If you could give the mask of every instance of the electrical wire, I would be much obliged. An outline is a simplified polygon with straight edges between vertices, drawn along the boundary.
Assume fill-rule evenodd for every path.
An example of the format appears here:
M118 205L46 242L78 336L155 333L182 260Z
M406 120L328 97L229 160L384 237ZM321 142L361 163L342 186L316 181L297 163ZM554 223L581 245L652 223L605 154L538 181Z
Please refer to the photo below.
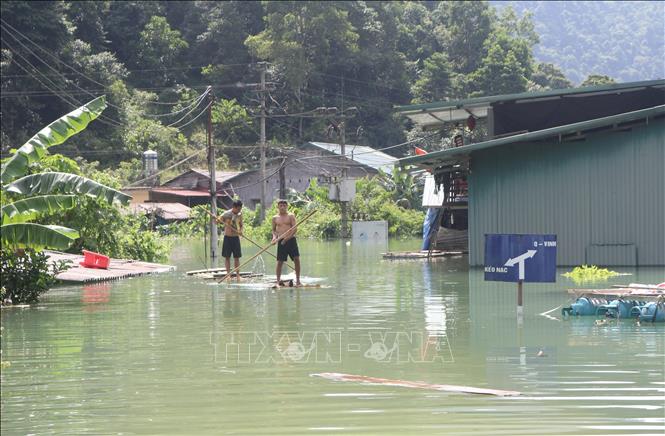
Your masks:
M3 30L29 52L57 74L61 78L67 82L68 80L63 74L54 68L21 42L7 27L12 29L26 40L45 53L57 62L61 64L94 83L106 89L106 85L103 84L90 77L64 62L36 43L8 23L4 20L0 18L0 22L4 23L6 27ZM149 114L142 112L135 112L141 116L158 118L159 117L169 116L183 112L185 110L181 110L170 114ZM75 87L86 93L94 97L97 96L73 83ZM124 109L120 107L107 102L108 105L122 111Z
M191 159L202 152L207 150L205 149L200 149L183 159L168 167L161 170L156 173L145 178L131 183L126 186L130 187L146 181L152 179L168 170L169 170Z
M197 120L197 119L211 107L212 103L211 101L202 111L191 120L184 124L176 127L178 130L183 128Z
M167 127L172 127L183 120L194 111L205 97L210 93L210 89L208 88L199 98L188 112L179 119L176 121L172 123L167 125Z
M43 86L53 92L59 98L74 108L80 107L83 104L75 98L59 91L51 88L36 76L29 71L27 69L14 59L13 64L30 75ZM97 119L100 123L116 127L122 126L118 122L110 118L100 115ZM39 72L33 65L17 52L14 52L26 62L34 69ZM47 81L51 82L54 87L58 86L49 79ZM5 44L8 46L5 40Z

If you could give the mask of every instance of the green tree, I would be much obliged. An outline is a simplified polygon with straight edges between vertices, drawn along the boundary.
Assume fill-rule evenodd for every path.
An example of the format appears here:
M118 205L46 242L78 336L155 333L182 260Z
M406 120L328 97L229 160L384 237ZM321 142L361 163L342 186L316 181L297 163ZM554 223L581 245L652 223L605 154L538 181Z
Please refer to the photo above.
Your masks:
M559 89L572 88L573 84L566 78L563 72L552 64L546 63L538 63L535 67L531 79L533 86L531 90L546 90Z
M579 85L582 87L591 86L595 86L616 83L614 79L606 75L591 74Z
M451 83L452 69L449 61L447 57L444 53L435 53L424 62L424 67L419 78L414 84L412 92L414 96L413 103L420 103L446 100L451 94Z
M484 43L483 50L485 54L477 70L472 73L466 87L472 96L517 93L526 91L533 69L532 47L538 42L538 37L535 32L529 13L519 18L511 8L507 8L492 22L492 31Z
M323 69L337 59L351 56L357 49L358 35L348 19L348 5L344 2L303 2L285 1L285 2L266 2L265 30L256 35L249 36L245 43L255 57L275 63L276 72L286 83L295 100L295 111L304 110L304 97L303 92L307 89L313 73L318 69Z
M179 73L172 70L181 52L190 46L186 41L182 39L180 31L171 28L165 17L159 16L152 16L139 36L138 52L143 66L158 72L148 75L149 80L145 82L154 85L172 85L176 77L179 77Z
M216 136L224 141L237 142L248 139L248 135L253 133L246 127L251 124L252 120L247 111L243 106L239 105L235 99L229 100L221 99L212 106L212 122L216 125L215 132Z
M440 2L437 8L432 14L432 18L435 23L436 38L451 60L455 61L455 71L460 74L468 74L479 68L486 51L485 44L492 30L491 26L493 18L492 10L487 2L483 1L463 2L454 1L450 2Z

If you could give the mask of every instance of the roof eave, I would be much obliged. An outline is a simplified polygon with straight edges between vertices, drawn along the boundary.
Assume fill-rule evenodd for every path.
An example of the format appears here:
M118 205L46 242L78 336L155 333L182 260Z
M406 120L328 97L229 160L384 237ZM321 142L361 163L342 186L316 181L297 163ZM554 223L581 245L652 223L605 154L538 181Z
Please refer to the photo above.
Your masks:
M485 149L520 142L533 141L555 136L564 135L614 124L622 123L665 114L665 104L654 107L571 124L506 137L439 151L422 155L403 158L397 161L396 165L402 166L415 165L426 168L433 168L448 160L459 155L469 156L474 152Z

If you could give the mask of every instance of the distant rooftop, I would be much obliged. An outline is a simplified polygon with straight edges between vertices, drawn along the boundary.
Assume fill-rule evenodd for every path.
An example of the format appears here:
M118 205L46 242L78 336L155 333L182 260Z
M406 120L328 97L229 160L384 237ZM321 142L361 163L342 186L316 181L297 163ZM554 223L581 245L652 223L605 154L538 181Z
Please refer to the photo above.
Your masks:
M217 182L224 182L242 173L241 172L235 171L221 171L217 170L215 173L215 177ZM190 170L199 174L206 177L210 177L210 173L208 169L192 168Z
M389 174L391 173L397 158L367 146L349 144L345 146L345 157L359 163L378 170L381 170ZM308 142L301 147L311 146L333 153L337 155L341 155L341 147L338 143Z

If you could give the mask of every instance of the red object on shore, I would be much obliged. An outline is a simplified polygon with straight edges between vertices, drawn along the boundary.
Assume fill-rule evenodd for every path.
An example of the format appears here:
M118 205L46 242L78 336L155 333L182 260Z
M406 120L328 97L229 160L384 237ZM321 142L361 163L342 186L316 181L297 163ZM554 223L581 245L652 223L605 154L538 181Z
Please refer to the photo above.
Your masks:
M80 262L80 265L87 268L91 268L108 269L110 262L110 257L97 253L85 250L82 250L84 257L83 262Z
M420 148L416 146L417 147L414 147L416 156L417 155L424 155L428 153L428 152L423 149Z

